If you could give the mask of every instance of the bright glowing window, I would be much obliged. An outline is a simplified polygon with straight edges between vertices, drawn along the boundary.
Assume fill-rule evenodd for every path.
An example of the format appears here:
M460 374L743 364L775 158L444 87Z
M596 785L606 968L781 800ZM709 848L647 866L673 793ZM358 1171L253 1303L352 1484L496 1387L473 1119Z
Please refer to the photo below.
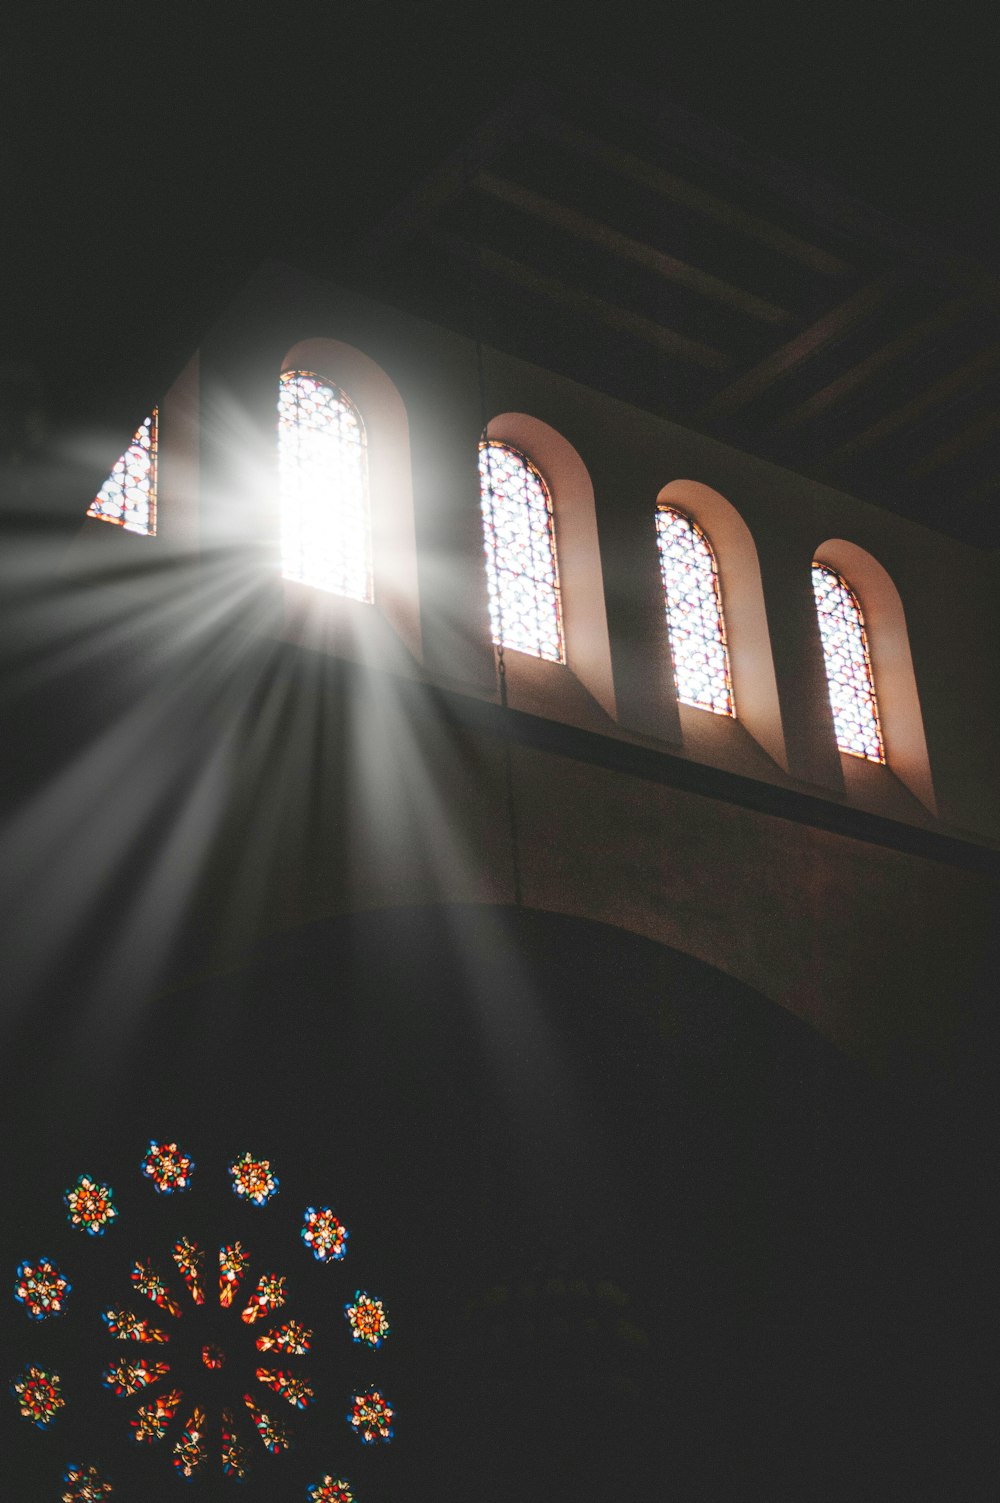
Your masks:
M870 659L862 614L857 597L843 578L829 566L813 563L812 575L837 743L841 751L875 762L885 761Z
M157 454L157 408L137 429L128 447L119 458L87 511L87 516L122 526L126 530L151 536L156 534Z
M278 399L282 576L332 593L365 602L372 602L371 525L366 436L361 416L344 392L313 373L294 369L281 374Z
M537 468L526 455L509 445L491 440L479 446L480 488L492 639L496 644L554 662L565 663L561 605L552 504L548 489Z
M670 507L658 507L656 516L657 534L668 629L678 699L685 704L723 715L735 715L717 566L714 554L705 534L689 517Z

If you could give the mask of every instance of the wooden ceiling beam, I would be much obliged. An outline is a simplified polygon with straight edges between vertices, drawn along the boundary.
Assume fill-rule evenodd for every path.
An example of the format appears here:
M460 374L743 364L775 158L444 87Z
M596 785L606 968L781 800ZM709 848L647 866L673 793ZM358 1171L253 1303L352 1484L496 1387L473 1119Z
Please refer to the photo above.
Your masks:
M751 403L779 379L826 348L872 314L883 302L888 288L885 280L880 279L863 287L732 382L714 394L695 415L697 422L710 422L729 416Z
M716 349L679 333L666 326L588 293L583 292L500 253L473 244L457 236L435 233L431 238L457 257L472 261L482 269L546 298L579 316L587 317L652 346L665 355L688 362L717 373L725 372L732 364L731 357Z
M529 82L517 89L505 105L491 116L458 148L447 157L382 219L364 244L364 256L377 261L412 239L426 227L440 208L466 191L478 172L504 149L533 129L540 113L548 103L548 95L537 85Z
M838 256L782 229L768 220L743 209L736 204L606 142L586 131L561 120L542 118L536 127L550 139L669 201L691 210L731 231L735 231L825 276L842 277L852 270L850 264Z
M963 295L996 313L1000 311L1000 275L968 257L964 238L936 234L897 222L877 206L856 198L835 182L780 159L688 109L664 92L643 89L630 80L612 96L622 114L642 119L666 149L706 165L712 172L723 172L736 184L765 192L776 206L786 205L835 231L842 243L844 239L900 269L904 268L946 295Z
M936 404L945 402L981 383L1000 363L1000 343L994 343L965 364L953 370L881 419L860 432L823 458L824 467L837 467L878 444L915 421Z
M612 228L534 191L489 172L477 175L475 185L478 190L574 237L594 245L708 299L770 324L787 323L792 316L788 310L737 287Z
M791 432L822 415L864 385L881 370L896 360L910 354L928 339L946 331L964 314L969 312L971 305L966 299L953 299L926 318L910 326L894 339L881 346L865 359L852 367L783 416L770 430L770 436L775 437Z

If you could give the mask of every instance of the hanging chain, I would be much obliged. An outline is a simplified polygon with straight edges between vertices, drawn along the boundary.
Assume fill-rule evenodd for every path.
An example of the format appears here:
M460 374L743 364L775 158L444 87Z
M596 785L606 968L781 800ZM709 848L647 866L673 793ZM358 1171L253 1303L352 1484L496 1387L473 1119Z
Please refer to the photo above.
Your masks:
M481 290L482 196L478 189L479 169L470 155L466 161L466 189L475 195L477 221L470 264L470 280L480 413L480 453L486 447L486 491L491 517L493 513L492 461L487 447L489 415L486 386L485 362L481 321ZM502 738L505 796L510 841L514 902L517 907L524 905L520 865L520 844L514 790L511 742L506 714L503 715ZM499 700L502 711L508 710L508 691L504 644L502 594L498 586L496 598L498 626L495 648L496 674Z

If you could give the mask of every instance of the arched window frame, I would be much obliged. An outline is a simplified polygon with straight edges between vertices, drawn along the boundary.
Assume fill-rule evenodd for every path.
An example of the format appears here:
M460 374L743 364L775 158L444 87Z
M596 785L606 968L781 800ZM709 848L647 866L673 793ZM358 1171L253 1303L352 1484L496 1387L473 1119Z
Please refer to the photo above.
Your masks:
M655 652L667 740L711 737L718 748L725 741L733 755L744 732L785 772L791 771L774 660L772 639L757 543L745 518L725 495L701 481L677 478L655 488L655 506L675 509L696 524L710 542L718 573L735 715L699 715L678 703L669 658L669 632L663 630L664 594L658 547L650 546L655 535L647 519L643 523L643 558L648 560L650 645L660 644L660 654ZM648 475L656 485L659 456L650 456Z
M656 527L666 621L670 644L675 686L679 702L698 709L736 719L732 674L718 566L715 553L707 534L692 517L678 507L660 502L656 509ZM663 518L678 520L696 548L707 564L707 569L697 568L698 594L702 596L699 626L704 626L707 611L713 617L714 637L704 630L690 631L688 636L696 638L708 658L717 660L708 665L707 672L716 679L709 694L698 694L689 677L691 671L684 660L686 656L682 600L674 578L670 577L665 549Z
M492 640L498 646L562 665L567 661L554 507L550 488L531 456L512 443L488 436L479 445L480 471L480 502L483 520ZM496 538L499 496L493 484L492 454L503 454L513 457L544 503L543 556L536 567L536 536L532 536L529 516L529 548L533 570L506 568L498 562ZM504 589L503 577L528 582L537 588L531 591L536 622L534 645L528 645L509 615L505 626L504 596L514 592ZM550 616L549 631L538 629L538 618L543 612ZM539 588L551 594L551 603L539 600ZM522 504L529 510L540 511L526 498ZM544 650L546 635L549 639L550 650ZM545 579L549 566L552 580Z
M813 549L813 561L838 573L850 586L863 612L886 767L935 817L939 811L924 727L921 703L903 600L890 571L867 549L842 537L830 536ZM842 753L844 769L877 766L863 759Z
M847 755L884 765L886 758L875 680L864 615L857 594L843 574L827 563L815 559L812 564L812 576L829 694L838 749ZM823 610L819 581L822 577L836 592L845 643L834 640L828 624L835 613ZM837 675L843 671L835 659L836 655L845 656L845 650L850 662L850 684L842 685L849 692L850 706L842 702L848 697L837 693ZM858 727L858 735L852 735L844 726L844 712L852 708Z
M404 675L424 661L409 416L402 392L387 369L363 349L327 334L304 337L275 355L260 389L260 411L271 435L267 494L260 497L273 521L272 542L280 560L280 481L274 412L275 388L282 371L297 370L319 373L323 382L344 392L362 417L366 433L371 525L372 602L364 602L281 577L280 562L275 572L281 580L285 636L318 651L369 663L376 657Z
M295 367L282 370L279 381L279 481L281 492L281 541L283 578L366 604L375 603L372 555L372 515L367 430L360 410L342 386L319 372ZM347 444L357 444L356 479L359 494L353 503L360 515L352 528L360 534L352 551L347 546L342 530L339 536L335 518L324 526L323 509L337 507L337 472L319 478L320 497L296 496L296 478L285 449L293 444L294 436L310 427L298 414L302 404L300 383L316 383L316 387L330 396L325 406L339 410L340 430L336 433L339 462ZM301 516L306 507L320 511L318 532L326 541L325 549L309 536L309 521ZM308 559L318 551L335 555L323 570L309 568ZM295 391L296 417L285 420L281 412L287 391ZM343 433L344 417L357 436Z

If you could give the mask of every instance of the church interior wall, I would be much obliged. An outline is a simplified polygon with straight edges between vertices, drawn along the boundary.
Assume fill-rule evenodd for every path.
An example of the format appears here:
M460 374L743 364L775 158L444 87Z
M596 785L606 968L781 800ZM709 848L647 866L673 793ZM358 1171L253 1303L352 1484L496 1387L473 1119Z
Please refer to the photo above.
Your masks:
M496 669L487 626L476 456L483 415L472 343L394 310L272 270L214 328L201 350L201 543L242 548L260 578L259 642L282 641L303 654L301 670L346 722L335 734L339 752L289 769L313 823L304 847L292 829L285 854L260 876L264 933L334 913L419 902L513 902L501 746L488 733L466 727L413 728L397 688L402 681L476 701L497 700ZM594 628L588 665L551 692L561 667L509 653L512 705L534 716L918 828L988 840L998 829L995 809L964 791L965 754L997 747L986 695L972 690L993 677L976 617L987 614L987 573L974 550L510 357L484 352L487 410L527 447L548 430L556 463L581 480L575 587ZM854 1055L876 1065L929 1058L956 1017L940 1000L973 990L996 885L967 869L809 825L540 749L516 746L511 761L526 906L606 922L692 954L757 989ZM363 632L326 638L289 621L276 573L260 566L276 557L275 385L284 359L305 340L334 340L360 353L397 397L395 468L412 467L412 493L402 484L394 496L414 558L406 589L419 597L419 630L399 624L380 642ZM845 540L837 559L853 571L863 549L893 583L913 658L906 694L888 702L889 767L856 764L836 751L809 573L814 553L829 539ZM746 724L678 705L672 690L653 524L657 500L679 485L715 537L724 597L736 563L744 571L732 590L736 696L751 708ZM258 816L250 794L238 794L209 869L224 890ZM357 752L350 809L335 808L351 745ZM347 657L371 670L367 690L336 666ZM91 523L107 549L121 531ZM558 537L561 475L554 477ZM211 928L210 899L199 920Z
M1000 831L1000 810L982 794L981 778L968 791L964 762L1000 751L985 684L996 680L996 662L981 625L992 617L989 564L972 548L536 367L488 349L483 360L488 413L520 412L553 429L575 451L594 486L599 545L591 590L603 577L614 682L596 694L606 717L594 721L609 735L659 739L681 756L708 755L739 770L750 765L737 735L727 759L709 735L685 737L670 677L652 522L657 496L681 480L722 498L758 553L771 661L751 684L750 730L766 756L754 760L755 776L814 789L916 823L937 800L945 826L995 837ZM495 673L485 622L481 532L474 465L481 418L474 348L468 340L352 294L295 279L288 290L275 270L273 280L230 313L210 339L221 380L264 432L273 431L273 374L296 335L320 327L369 354L399 391L409 419L422 632L429 642L425 663L433 679L494 693ZM907 714L924 720L905 734L917 747L925 734L927 766L914 775L912 750L899 759L910 798L891 765L881 770L882 797L873 796L863 779L845 787L844 760L836 750L808 572L815 551L828 538L839 538L878 561L900 599L914 669ZM766 655L757 615L751 655ZM534 686L531 708L545 714L544 697ZM561 718L554 698L546 713Z

